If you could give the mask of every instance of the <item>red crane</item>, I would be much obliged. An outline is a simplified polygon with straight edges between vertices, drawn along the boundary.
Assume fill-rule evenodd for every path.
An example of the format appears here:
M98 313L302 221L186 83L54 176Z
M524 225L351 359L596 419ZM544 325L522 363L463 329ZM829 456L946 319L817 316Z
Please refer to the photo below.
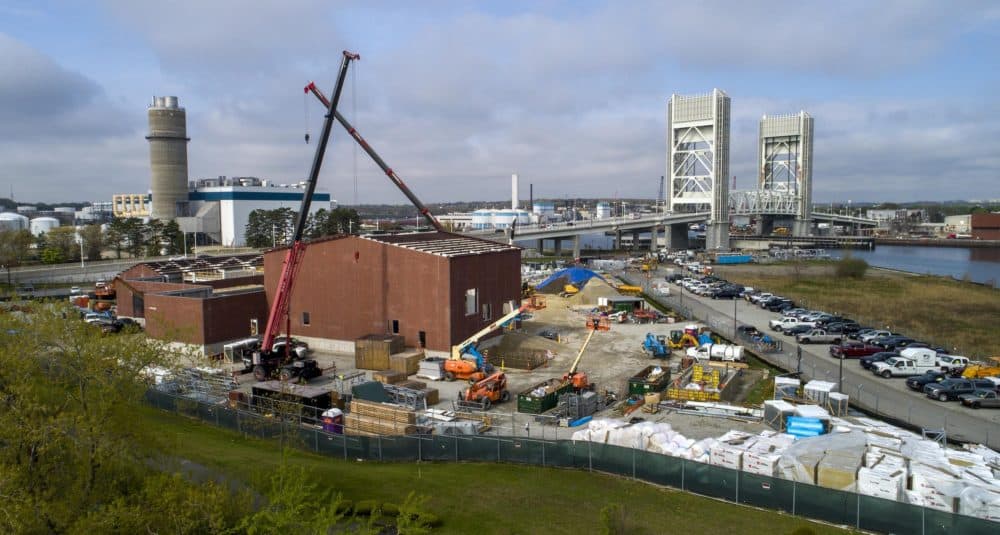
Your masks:
M349 63L361 57L357 54L344 50L342 64L337 78L332 101L326 101L327 113L312 164L309 177L297 218L291 244L284 260L282 270L270 311L267 325L259 351L254 353L253 360L255 378L262 380L272 375L284 362L295 355L290 333L290 323L289 304L295 276L305 252L306 243L302 241L306 221L332 128L334 117L338 115L337 108L341 95ZM285 326L286 342L280 351L274 345L283 321ZM302 370L301 366L289 370L289 374L297 378L300 373L316 373L314 360L309 372L293 371Z
M432 227L441 232L446 232L446 230L435 217L431 214L429 210L416 196L396 173L385 162L347 120L334 108L332 113L336 119L373 160L419 211ZM312 92L325 107L330 108L330 102L316 86L314 82L310 82L304 89L305 93Z

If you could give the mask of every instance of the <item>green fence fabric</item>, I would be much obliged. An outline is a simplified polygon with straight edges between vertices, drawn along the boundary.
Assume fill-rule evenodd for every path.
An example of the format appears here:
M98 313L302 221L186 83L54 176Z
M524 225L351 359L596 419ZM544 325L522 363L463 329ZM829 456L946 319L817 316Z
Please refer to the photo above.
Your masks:
M328 433L318 428L262 415L246 405L233 408L224 403L212 403L151 389L145 395L150 405L166 411L191 417L253 437L281 439L285 444L340 459L391 462L435 461L442 462L498 462L569 468L605 472L748 505L770 509L874 532L934 535L994 535L1000 532L1000 524L980 519L878 498L724 468L635 449L584 441L550 440L492 435L454 436L446 435L350 436Z

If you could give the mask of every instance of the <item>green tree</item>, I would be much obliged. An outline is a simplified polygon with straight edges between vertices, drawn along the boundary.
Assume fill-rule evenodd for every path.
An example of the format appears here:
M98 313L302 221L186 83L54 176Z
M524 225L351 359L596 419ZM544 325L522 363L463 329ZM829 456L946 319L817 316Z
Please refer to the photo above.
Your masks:
M167 245L166 250L167 255L173 255L185 253L184 248L185 241L183 233L175 220L170 220L164 224L162 232L162 239Z
M127 252L134 258L142 257L146 242L146 229L141 220L133 217L122 219L124 234L127 244Z
M46 243L46 247L58 250L64 262L77 261L80 259L80 245L75 227L58 227L52 229L45 233Z
M28 258L30 245L35 241L29 230L20 230L0 229L0 265L10 267L20 265L24 260Z
M113 248L116 254L116 258L121 259L126 239L127 230L125 223L125 219L119 218L115 218L110 221L104 235L104 241Z
M80 236L83 241L84 249L87 260L94 261L101 259L101 253L104 243L104 237L102 233L100 225L86 225L80 231Z
M331 211L325 209L321 209L310 215L307 221L307 236L311 238L316 238L333 235L354 233L358 233L360 229L360 217L356 210L348 208L338 208Z
M266 248L285 245L290 241L294 228L296 213L288 208L281 208L273 210L254 210L249 215L247 224L245 228L245 242L248 247L261 248Z

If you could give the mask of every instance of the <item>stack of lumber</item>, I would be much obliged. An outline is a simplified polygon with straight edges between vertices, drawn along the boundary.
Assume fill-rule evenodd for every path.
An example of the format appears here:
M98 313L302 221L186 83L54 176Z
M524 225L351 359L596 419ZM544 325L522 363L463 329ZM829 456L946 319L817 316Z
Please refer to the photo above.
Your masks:
M344 431L346 435L362 436L373 435L389 435L412 434L416 432L416 417L415 412L395 405L358 400L353 400L350 404L350 413L346 415L344 423Z
M373 373L373 379L384 384L396 384L406 380L406 374L392 370L383 370Z
M424 357L424 350L411 348L401 352L389 355L389 369L402 373L406 376L412 375L418 372L420 366L420 362Z
M373 334L358 338L355 342L355 367L359 369L382 370L390 368L390 356L405 351L405 338L398 335Z

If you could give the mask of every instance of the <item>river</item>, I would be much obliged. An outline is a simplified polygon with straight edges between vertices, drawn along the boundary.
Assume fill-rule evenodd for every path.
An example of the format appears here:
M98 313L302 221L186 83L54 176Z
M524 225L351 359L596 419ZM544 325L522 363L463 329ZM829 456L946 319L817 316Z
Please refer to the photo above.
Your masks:
M829 251L834 258L839 258L847 254L863 259L871 265L881 267L922 274L942 275L995 286L1000 282L1000 248L977 248L879 245L873 250L837 250Z

